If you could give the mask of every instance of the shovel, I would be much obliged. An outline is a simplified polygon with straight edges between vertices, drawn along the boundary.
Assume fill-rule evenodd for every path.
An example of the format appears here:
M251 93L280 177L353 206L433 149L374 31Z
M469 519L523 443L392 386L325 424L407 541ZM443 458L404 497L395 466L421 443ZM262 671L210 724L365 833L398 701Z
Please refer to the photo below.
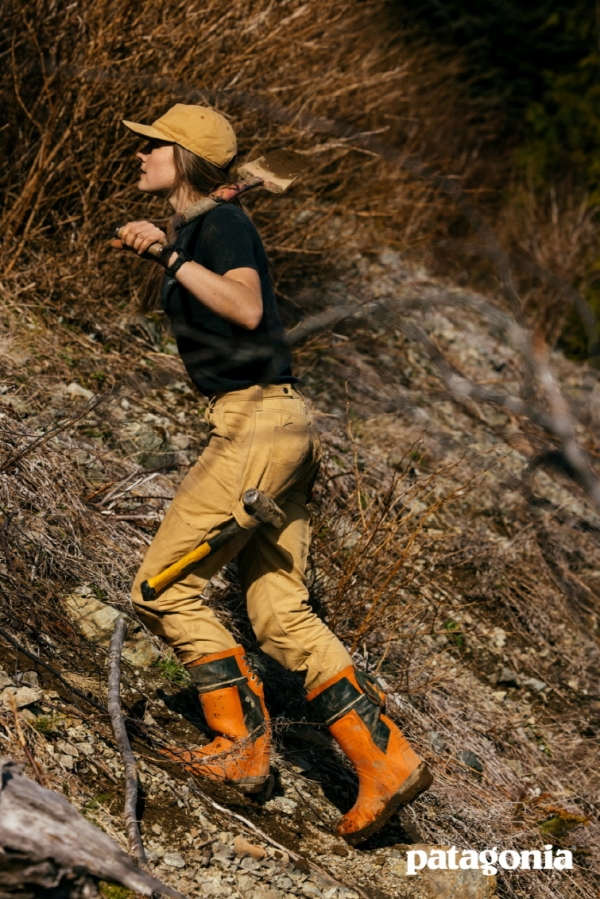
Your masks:
M218 205L229 202L243 193L256 187L263 187L273 193L283 193L308 166L307 160L294 151L285 149L273 151L253 161L244 164L236 169L240 179L232 184L224 185L205 197L164 221L154 223L161 227L166 226L167 246L160 243L152 244L142 255L160 259L163 253L174 244L179 229L194 219L207 213ZM120 239L120 226L115 231L115 238Z

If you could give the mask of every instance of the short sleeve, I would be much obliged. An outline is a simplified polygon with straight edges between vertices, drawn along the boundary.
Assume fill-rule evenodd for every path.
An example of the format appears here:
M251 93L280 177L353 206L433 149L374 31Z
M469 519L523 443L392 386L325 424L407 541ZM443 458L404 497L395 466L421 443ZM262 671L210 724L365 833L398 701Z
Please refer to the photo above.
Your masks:
M197 248L206 266L216 273L222 275L231 270L246 267L260 271L255 244L253 225L241 210L236 207L224 205L213 210L207 215L203 223Z

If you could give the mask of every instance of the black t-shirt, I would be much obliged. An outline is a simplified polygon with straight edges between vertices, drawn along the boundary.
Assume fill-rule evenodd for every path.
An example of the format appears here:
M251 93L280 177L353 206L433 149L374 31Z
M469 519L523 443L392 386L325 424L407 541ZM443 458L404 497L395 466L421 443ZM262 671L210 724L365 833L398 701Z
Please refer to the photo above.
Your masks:
M241 389L257 384L289 383L294 381L291 370L291 356L279 315L270 279L265 251L258 233L249 218L236 206L224 204L215 208L199 219L193 220L179 231L176 248L187 250L195 261L220 275L237 268L248 267L257 271L260 278L263 302L263 315L257 329L249 330L229 322L207 308L167 273L162 284L162 306L171 321L178 349L192 382L205 396Z

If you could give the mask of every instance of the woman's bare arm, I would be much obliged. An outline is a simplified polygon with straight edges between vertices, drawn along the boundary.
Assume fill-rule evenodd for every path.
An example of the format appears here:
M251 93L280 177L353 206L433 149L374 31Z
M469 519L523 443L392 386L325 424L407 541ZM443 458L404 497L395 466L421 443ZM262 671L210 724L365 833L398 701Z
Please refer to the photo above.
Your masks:
M256 270L248 267L233 269L222 275L218 275L195 261L185 262L174 275L178 282L206 307L226 320L249 330L254 330L260 322L263 314L263 303L260 279ZM152 243L166 243L165 233L150 222L142 221L129 223L120 229L120 238L112 241L113 248L134 251L141 256ZM175 251L166 262L167 266L176 260Z

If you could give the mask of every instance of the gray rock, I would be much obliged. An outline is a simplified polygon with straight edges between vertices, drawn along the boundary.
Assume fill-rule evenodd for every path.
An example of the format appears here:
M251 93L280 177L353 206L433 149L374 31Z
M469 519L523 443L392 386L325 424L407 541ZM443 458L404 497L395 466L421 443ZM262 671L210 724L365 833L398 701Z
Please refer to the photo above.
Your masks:
M5 688L10 686L14 686L14 682L6 673L1 667L0 670L0 691L4 690Z
M158 450L163 446L164 439L150 424L138 422L129 422L121 428L120 435L122 441L127 445L131 445L135 451L147 453Z
M308 880L314 883L320 890L324 892L332 887L336 885L329 879L321 875L317 872L313 872L309 876Z
M93 756L95 754L95 750L93 745L87 742L80 742L77 747L79 751L85 755L89 756Z
M62 740L58 740L56 746L59 751L65 755L68 755L75 758L79 758L79 752L78 748L71 743Z
M145 634L138 624L118 610L90 595L89 587L82 587L77 591L63 598L63 603L83 633L91 643L108 648L116 621L120 616L128 622L128 635L123 648L123 657L133 665L140 668L149 667L160 657L160 653Z
M38 690L34 690L27 686L18 687L8 686L0 694L0 702L4 705L8 705L13 701L10 699L11 695L16 703L17 708L24 708L37 702L42 698L42 693Z
M199 886L200 892L203 896L216 897L227 897L231 895L233 891L229 886L215 879L204 879Z
M436 753L440 754L444 751L446 747L446 743L442 736L437 731L432 731L429 735L430 742L433 749Z
M273 805L285 814L290 816L294 815L298 805L298 803L293 800L286 797L278 797L273 803Z
M237 874L235 880L237 889L241 896L245 897L253 891L256 885L256 881L255 878L248 874Z
M527 689L530 689L536 692L542 692L547 689L547 684L543 681L536 678L532 677L530 678L526 678L521 681L521 686Z
M260 866L258 861L250 857L246 857L242 859L240 864L240 868L247 870L257 870Z
M74 381L66 387L66 393L72 398L80 398L90 400L94 397L94 392L86 388Z
M503 667L497 679L496 683L499 684L516 687L519 686L520 681L517 674L507 667Z
M168 866L181 869L186 867L186 863L184 859L180 853L174 852L168 852L170 853L165 853L162 860L164 864L168 865Z
M277 868L277 863L273 859L267 858L262 859L258 859L263 872L266 868L267 871L274 872Z
M228 859L232 859L235 854L234 849L221 840L217 840L212 845L212 849L214 856L219 855L224 857Z
M256 888L252 894L252 899L284 899L284 894L278 889L271 887L264 888Z
M186 435L182 433L179 433L174 435L171 439L171 444L177 449L184 450L188 449L193 441L193 437Z
M23 673L20 678L20 683L26 686L33 688L39 688L39 677L36 671L31 670Z
M407 869L406 858L398 860L392 860L390 866L394 874L401 878L406 878L416 890L422 891L431 899L493 899L496 892L496 877L485 875L479 870L433 870L426 867L414 875L407 875ZM441 849L447 852L450 847L438 845L414 844L411 849L424 851L428 854L435 849Z
M476 755L471 750L460 750L456 755L457 760L470 768L479 775L483 773L483 765Z
M225 870L231 867L232 863L232 857L222 852L218 852L213 855L210 860L210 864L221 868Z
M322 893L320 889L313 883L307 881L301 885L300 889L300 893L310 899L322 899Z

